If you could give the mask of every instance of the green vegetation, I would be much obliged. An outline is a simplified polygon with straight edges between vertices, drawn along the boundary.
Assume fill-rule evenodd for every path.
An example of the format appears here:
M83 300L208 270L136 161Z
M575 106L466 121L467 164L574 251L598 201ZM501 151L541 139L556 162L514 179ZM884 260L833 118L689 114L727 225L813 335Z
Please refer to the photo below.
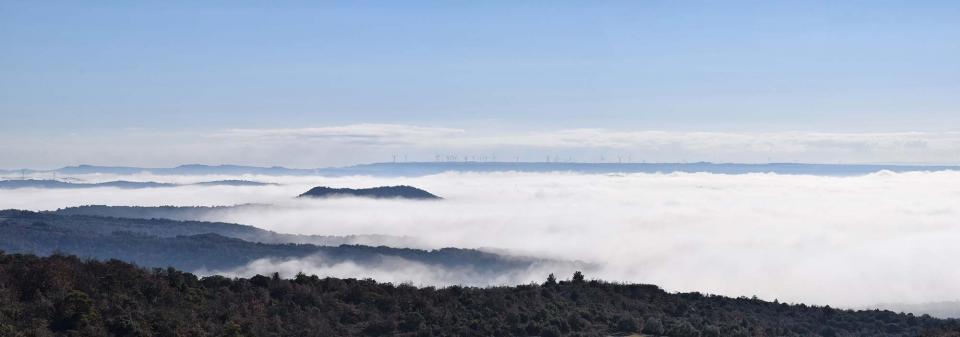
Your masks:
M614 284L582 279L507 287L484 288L452 287L440 289L380 283L370 280L322 278L300 274L289 281L276 275L237 279L217 276L202 278L170 268L148 270L115 260L101 262L58 255L42 258L30 255L0 255L0 336L424 336L599 336L636 333L679 337L752 336L960 336L960 322L881 311L856 311L688 293L670 294L652 285Z

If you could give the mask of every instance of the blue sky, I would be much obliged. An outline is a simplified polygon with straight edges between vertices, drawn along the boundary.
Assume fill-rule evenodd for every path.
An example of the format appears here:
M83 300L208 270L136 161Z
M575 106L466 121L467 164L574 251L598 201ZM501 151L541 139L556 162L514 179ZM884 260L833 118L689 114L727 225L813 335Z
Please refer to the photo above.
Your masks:
M104 144L128 141L132 129L166 140L180 133L218 133L234 129L294 129L379 124L462 129L475 134L523 134L574 129L625 131L781 132L792 131L843 133L954 132L960 120L960 1L618 1L272 2L146 2L4 1L0 3L0 114L6 149L15 144L56 154L61 145L100 138ZM55 158L23 159L24 164L55 163ZM881 155L875 161L898 161Z

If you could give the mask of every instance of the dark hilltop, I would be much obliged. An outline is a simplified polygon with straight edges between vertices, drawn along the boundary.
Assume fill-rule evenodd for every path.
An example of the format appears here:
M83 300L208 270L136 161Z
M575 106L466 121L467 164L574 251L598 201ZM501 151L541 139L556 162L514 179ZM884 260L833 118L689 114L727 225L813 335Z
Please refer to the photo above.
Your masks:
M301 197L325 198L332 197L351 197L384 198L419 199L423 200L434 199L442 199L442 198L424 190L410 186L402 185L397 186L383 186L379 187L358 189L344 188L334 188L321 186L315 187L298 196Z

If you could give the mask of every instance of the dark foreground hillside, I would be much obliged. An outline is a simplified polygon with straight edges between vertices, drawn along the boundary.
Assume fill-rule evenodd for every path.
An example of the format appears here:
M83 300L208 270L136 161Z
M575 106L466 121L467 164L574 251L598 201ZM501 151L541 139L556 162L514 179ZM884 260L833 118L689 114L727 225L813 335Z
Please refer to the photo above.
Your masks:
M440 289L376 283L370 280L321 278L301 275L292 280L258 276L248 279L231 279L217 276L202 278L172 269L145 270L119 261L99 262L58 255L41 258L30 255L0 255L0 336L424 336L596 336L635 333L676 336L960 336L960 322L879 311L851 311L695 294L669 294L652 285L624 285L582 280L496 288L474 288L452 287Z

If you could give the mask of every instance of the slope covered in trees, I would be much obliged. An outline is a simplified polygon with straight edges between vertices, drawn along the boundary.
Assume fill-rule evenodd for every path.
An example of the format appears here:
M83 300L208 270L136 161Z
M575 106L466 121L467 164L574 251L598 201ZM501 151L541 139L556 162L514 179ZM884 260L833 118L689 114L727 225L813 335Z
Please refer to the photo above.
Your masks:
M0 224L4 221L22 224L41 222L51 226L80 231L90 231L103 234L118 232L130 232L162 237L170 237L211 233L252 242L276 244L289 243L324 245L358 244L377 245L388 243L392 246L411 247L419 245L413 238L381 235L357 235L335 236L286 234L269 231L247 225L219 222L197 221L235 210L246 210L250 211L273 206L258 204L246 204L234 206L155 206L151 207L131 206L113 206L93 205L64 208L49 212L35 212L15 210L0 210Z
M273 206L266 204L241 204L229 206L118 206L96 205L87 205L72 207L67 207L47 212L62 215L80 215L121 218L152 219L165 219L185 221L205 221L209 218L229 212L241 210L248 211L259 211Z
M118 261L86 261L73 257L57 255L43 258L0 253L0 320L0 336L71 336L506 336L600 336L637 333L661 336L691 337L702 336L960 336L960 322L884 311L856 311L688 293L672 295L652 285L616 284L585 280L580 273L570 281L556 281L552 276L545 284L490 288L451 287L439 289L380 283L370 280L322 278L300 274L293 279L259 276L246 279L232 279L216 276L202 278L170 268L146 270Z
M379 198L425 199L441 199L441 198L424 190L410 186L402 185L397 186L383 186L379 187L358 189L346 188L334 188L321 186L315 187L298 196L301 197L311 197L315 198L336 197L356 197Z
M175 221L160 219L130 219L75 215L69 216L13 210L0 211L0 249L8 252L48 255L58 252L101 259L118 259L150 267L174 267L186 270L222 270L240 267L256 259L269 258L287 259L318 255L329 263L351 262L361 266L385 264L391 257L438 268L467 269L482 275L494 275L510 271L525 270L546 260L506 256L469 249L448 248L429 250L353 245L324 246L305 244L251 242L240 238L257 238L283 235L258 229L254 227L222 223Z

